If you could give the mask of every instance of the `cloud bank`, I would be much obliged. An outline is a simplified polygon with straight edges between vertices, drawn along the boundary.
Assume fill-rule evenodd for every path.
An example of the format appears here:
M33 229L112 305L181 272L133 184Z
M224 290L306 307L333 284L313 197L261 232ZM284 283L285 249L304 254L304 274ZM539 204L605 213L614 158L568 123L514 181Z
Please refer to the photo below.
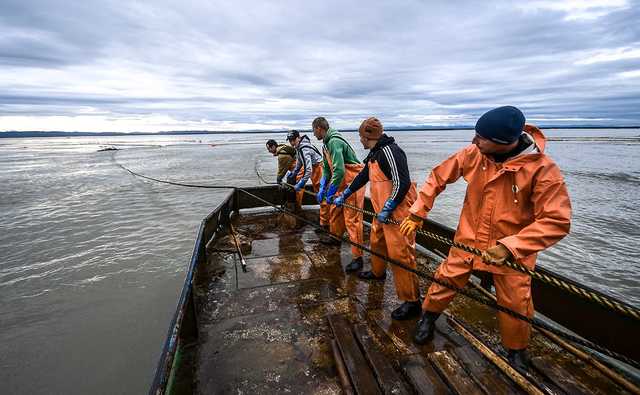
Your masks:
M156 1L152 3L88 0L81 2L22 0L3 0L0 22L0 130L158 131L165 130L231 130L308 128L316 115L324 115L336 126L354 128L366 117L376 115L388 126L437 125L472 125L484 111L505 104L517 105L535 123L560 125L565 124L640 125L640 6L630 1L433 2L417 1L356 2L350 1L296 2L231 1Z

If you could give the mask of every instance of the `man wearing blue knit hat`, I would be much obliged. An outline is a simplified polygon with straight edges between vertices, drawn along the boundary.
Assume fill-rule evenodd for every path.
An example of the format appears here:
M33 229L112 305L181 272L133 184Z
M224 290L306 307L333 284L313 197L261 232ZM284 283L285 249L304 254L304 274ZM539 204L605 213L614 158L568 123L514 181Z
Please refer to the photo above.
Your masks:
M441 281L463 288L473 269L492 273L498 304L527 317L532 317L534 313L531 291L531 278L504 265L507 259L534 270L537 254L560 240L569 232L571 211L570 201L562 175L557 165L544 152L546 138L536 126L526 124L523 112L512 106L504 106L489 111L478 119L472 144L457 152L434 168L419 192L416 201L409 210L410 214L401 225L401 231L406 237L419 229L433 206L436 198L445 187L463 177L468 184L462 211L454 239L457 242L483 250L481 257L456 248L451 248L448 256L438 268L435 277ZM510 363L522 371L528 369L528 359L525 351L529 343L530 324L499 311L498 319L502 342ZM420 345L432 339L437 318L456 295L456 291L433 282L422 305L423 314L417 325L414 341Z

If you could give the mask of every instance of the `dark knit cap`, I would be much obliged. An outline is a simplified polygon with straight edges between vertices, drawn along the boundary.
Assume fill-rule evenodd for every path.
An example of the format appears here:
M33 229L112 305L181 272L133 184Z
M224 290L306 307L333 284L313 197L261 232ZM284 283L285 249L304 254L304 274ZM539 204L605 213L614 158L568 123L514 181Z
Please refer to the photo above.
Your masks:
M525 116L518 108L511 106L503 106L491 110L482 115L478 120L475 126L475 130L478 135L499 144L510 144L516 141L522 133L525 123Z
M287 141L290 141L295 139L301 136L298 130L292 130L288 132L287 137Z

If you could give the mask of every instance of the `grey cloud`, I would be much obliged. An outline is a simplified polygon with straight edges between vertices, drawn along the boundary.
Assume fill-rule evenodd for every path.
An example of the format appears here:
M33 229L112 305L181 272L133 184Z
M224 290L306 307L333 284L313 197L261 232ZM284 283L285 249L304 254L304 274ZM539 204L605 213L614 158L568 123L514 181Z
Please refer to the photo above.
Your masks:
M473 119L495 104L515 104L539 118L611 118L640 123L639 97L640 78L621 79L618 73L640 69L639 59L576 65L575 61L596 51L640 45L640 31L634 26L640 14L635 4L593 20L566 21L564 12L524 12L512 2L421 2L417 1L372 3L333 1L318 3L237 1L231 2L186 2L125 3L108 0L79 2L37 1L5 1L0 19L13 40L0 40L0 71L20 83L4 83L0 103L0 116L11 114L38 115L42 114L75 115L81 106L114 116L165 114L181 121L217 120L244 123L294 120L302 128L319 112L351 127L353 121L372 114L401 122L401 114L418 117L439 114ZM121 67L124 74L150 76L146 95L121 84L111 85L121 76L100 77L104 67ZM75 83L68 87L49 82L27 80L23 69L59 70Z

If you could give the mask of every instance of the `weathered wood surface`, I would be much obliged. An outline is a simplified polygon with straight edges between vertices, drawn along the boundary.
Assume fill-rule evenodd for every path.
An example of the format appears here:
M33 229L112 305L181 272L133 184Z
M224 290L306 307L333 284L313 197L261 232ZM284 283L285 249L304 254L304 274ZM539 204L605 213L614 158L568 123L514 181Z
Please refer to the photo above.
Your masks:
M345 366L347 370L356 393L361 394L382 394L378 385L374 373L368 364L357 343L349 321L343 315L329 315L328 320L344 361Z
M336 341L333 338L331 341L331 346L338 376L342 385L342 389L345 395L350 395L354 394L352 385L345 367L343 359Z
M485 359L469 345L463 347L455 348L453 352L464 367L476 380L483 390L488 393L497 395L526 394L492 364Z
M463 395L484 395L484 391L476 384L474 380L459 363L452 354L446 351L438 351L428 355L428 358L441 376L444 377L450 387L456 394Z
M572 375L560 366L556 365L552 367L548 365L548 362L541 358L532 358L531 363L533 367L549 381L568 394L575 395L594 394L598 392L592 391L581 383L575 380Z
M540 388L526 377L523 376L523 372L518 371L512 367L501 357L493 350L485 344L466 328L461 323L448 313L444 313L452 327L464 336L467 341L487 359L493 363L505 374L508 376L530 395L541 395L545 393L550 394L553 392L547 391L543 392Z
M365 356L373 370L380 386L384 394L405 395L410 393L404 381L398 372L394 369L393 362L383 355L373 341L370 333L365 325L359 324L354 327L354 331L356 338L360 344Z
M404 372L417 394L424 395L446 395L452 393L447 386L441 379L438 374L433 368L431 364L426 361L419 355L411 355L413 356L406 357L402 365Z

